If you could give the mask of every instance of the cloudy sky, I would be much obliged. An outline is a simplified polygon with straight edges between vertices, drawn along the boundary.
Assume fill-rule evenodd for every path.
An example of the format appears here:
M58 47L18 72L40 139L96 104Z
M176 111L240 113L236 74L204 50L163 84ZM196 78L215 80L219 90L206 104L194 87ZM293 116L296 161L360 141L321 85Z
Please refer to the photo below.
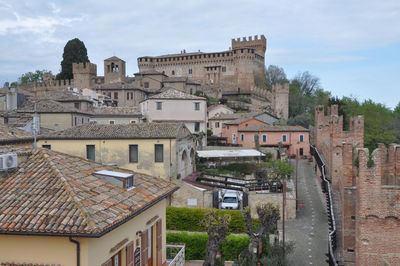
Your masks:
M38 69L47 69L56 74L60 71L63 49L67 41L76 37L85 43L90 61L98 65L98 75L103 75L103 59L115 55L127 61L127 73L130 77L137 71L136 58L145 55L158 55L170 53L177 53L181 50L211 52L229 49L231 38L264 34L267 39L266 65L273 64L284 68L290 79L300 72L307 71L320 78L323 88L338 96L354 96L361 100L371 99L392 108L400 101L400 0L394 0L310 0L296 1L282 0L278 1L262 0L229 1L187 0L133 1L74 0L68 1L0 0L0 81L0 87L5 81L14 82L21 74Z

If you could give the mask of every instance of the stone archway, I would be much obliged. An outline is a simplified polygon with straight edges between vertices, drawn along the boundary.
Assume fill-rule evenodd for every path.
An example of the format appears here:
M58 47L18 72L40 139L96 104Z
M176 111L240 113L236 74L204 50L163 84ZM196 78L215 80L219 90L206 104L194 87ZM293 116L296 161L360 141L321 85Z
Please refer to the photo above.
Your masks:
M187 169L189 163L187 162L189 161L186 150L184 150L182 154L181 159L182 168L181 177L182 179L186 177Z

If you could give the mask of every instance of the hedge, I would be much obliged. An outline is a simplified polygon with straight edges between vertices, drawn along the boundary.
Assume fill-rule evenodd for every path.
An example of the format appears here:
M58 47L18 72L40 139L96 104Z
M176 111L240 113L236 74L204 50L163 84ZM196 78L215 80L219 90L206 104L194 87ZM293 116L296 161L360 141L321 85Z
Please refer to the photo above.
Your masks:
M183 232L179 233L167 232L167 243L181 244L185 243L185 260L204 260L205 258L206 248L208 237L207 233L191 233ZM238 236L234 235L230 235L227 237L227 241L223 242L222 246L220 249L222 256L224 260L236 260L240 253L248 248L249 240L248 236L242 235Z
M176 207L168 206L166 212L166 221L168 230L189 231L200 232L204 232L205 228L199 222L204 219L208 209L196 208ZM217 210L217 213L225 213L230 215L231 219L229 227L231 233L246 233L244 219L242 213L238 210ZM253 222L255 226L259 225L259 219L254 217Z

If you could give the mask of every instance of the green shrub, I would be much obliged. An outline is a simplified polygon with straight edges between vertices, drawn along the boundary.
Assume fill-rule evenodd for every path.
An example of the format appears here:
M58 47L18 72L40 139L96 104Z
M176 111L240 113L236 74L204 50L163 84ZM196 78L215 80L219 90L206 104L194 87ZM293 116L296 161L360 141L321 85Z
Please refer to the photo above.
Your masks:
M249 241L249 237L246 235L229 235L226 242L223 242L221 249L222 257L226 260L234 260L238 259L238 255L243 251L248 249Z
M167 238L166 236L167 243L185 244L185 260L205 260L205 255L208 236L206 233L193 233L189 234L186 232L177 233L167 232Z
M168 206L166 212L166 219L167 229L170 230L188 231L205 232L205 227L200 225L200 221L204 219L208 209L196 208L176 207ZM217 214L221 212L229 214L231 217L229 228L231 233L245 233L245 224L244 219L242 213L238 210L217 210ZM253 218L253 226L256 226L260 224L258 218Z
M204 260L205 258L206 249L208 237L206 233L190 233L185 232L177 233L167 232L167 243L181 244L185 244L185 260ZM227 241L223 242L222 246L220 249L222 256L223 260L236 260L240 253L248 248L249 240L248 236L240 236L230 235L227 237Z

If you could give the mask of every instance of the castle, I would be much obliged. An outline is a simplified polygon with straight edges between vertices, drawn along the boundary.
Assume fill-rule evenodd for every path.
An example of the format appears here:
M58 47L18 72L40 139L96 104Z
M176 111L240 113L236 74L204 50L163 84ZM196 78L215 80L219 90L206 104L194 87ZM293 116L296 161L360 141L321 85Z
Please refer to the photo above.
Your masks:
M126 61L114 56L104 60L104 76L97 76L97 65L92 63L73 63L73 80L57 80L51 75L45 75L43 82L36 84L28 84L23 88L38 91L64 90L74 88L80 89L89 88L113 98L123 105L134 105L145 98L147 94L158 92L163 88L171 86L187 93L193 93L200 89L210 96L219 99L223 98L230 102L234 108L236 103L240 108L244 107L251 111L258 111L265 110L281 118L288 119L288 111L289 84L273 84L271 91L264 88L265 80L265 64L266 39L263 35L253 37L233 39L229 50L221 52L207 53L200 52L188 53L184 50L179 54L175 54L152 57L146 56L137 58L139 73L135 73L135 77L126 77ZM136 100L131 101L132 96ZM129 98L129 102L124 100Z
M278 117L288 119L288 104L289 84L275 84L271 91L264 89L263 85L265 81L265 63L266 39L264 35L257 36L232 39L231 48L225 51L208 53L197 51L199 52L187 53L185 50L178 54L172 54L157 56L144 56L137 59L140 72L145 71L158 71L172 77L186 77L202 85L201 89L211 96L219 98L223 97L232 100L242 97L247 97L251 100L252 108L259 109L267 109L274 112Z
M364 140L364 116L359 116L350 118L350 131L343 131L343 117L338 115L338 105L332 105L325 116L323 105L315 108L315 145L325 158L328 168L328 173L331 178L334 196L335 214L340 229L337 233L339 251L338 256L343 264L348 265L400 265L400 170L400 144L391 144L388 148L382 144L370 155L368 149L363 148Z

